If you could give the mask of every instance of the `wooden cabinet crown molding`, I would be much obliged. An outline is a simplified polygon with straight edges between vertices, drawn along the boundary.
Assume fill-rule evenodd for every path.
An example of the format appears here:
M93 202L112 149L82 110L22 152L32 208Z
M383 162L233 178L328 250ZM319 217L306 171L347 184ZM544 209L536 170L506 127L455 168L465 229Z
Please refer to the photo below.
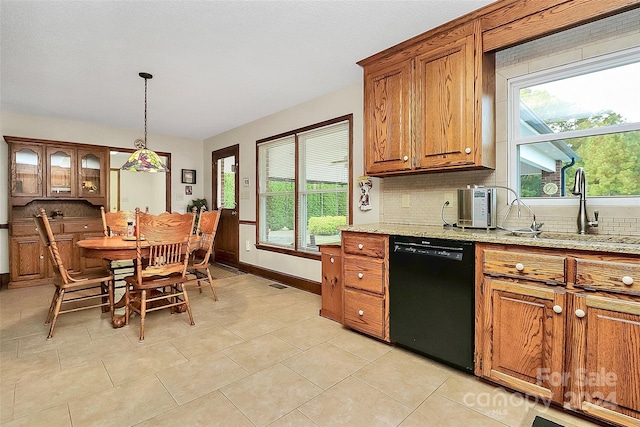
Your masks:
M483 35L483 44L482 48L484 52L497 50L528 41L629 10L640 7L640 0L499 0L425 32L357 62L362 67L377 63L400 52L412 49L417 46L459 30L457 28L474 21L479 21Z

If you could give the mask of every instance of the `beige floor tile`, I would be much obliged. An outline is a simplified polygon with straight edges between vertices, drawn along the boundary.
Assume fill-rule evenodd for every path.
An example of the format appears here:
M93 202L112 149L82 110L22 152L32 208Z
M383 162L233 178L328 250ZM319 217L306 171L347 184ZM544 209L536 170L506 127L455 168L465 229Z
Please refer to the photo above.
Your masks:
M246 340L260 336L283 328L287 326L287 323L275 319L264 314L259 314L255 315L244 317L239 314L241 321L224 326L232 332Z
M161 371L156 374L179 405L191 401L247 376L247 371L222 353L217 352L212 354L202 355L187 362Z
M91 366L69 369L49 375L44 375L33 381L23 381L16 384L14 407L14 419L64 403L79 397L88 395L112 388L112 384L102 363Z
M27 415L8 423L2 423L3 427L31 427L36 426L59 427L72 427L68 406L66 403L61 404L45 410Z
M284 307L275 310L269 311L266 314L276 319L289 324L297 323L317 316L318 312L305 303L296 303L299 297L295 295L295 300L290 304Z
M396 426L411 413L411 409L381 392L353 377L350 377L298 408L304 414L319 426L365 426L369 427L384 426Z
M5 384L17 383L17 382L34 380L61 371L57 350L53 348L48 350L32 354L17 358L3 359L0 364L0 383Z
M58 348L58 352L61 368L66 369L74 367L92 365L110 355L117 357L139 349L136 344L131 343L124 334L120 334L98 339L94 339L87 341L83 341L76 344L72 343Z
M535 402L525 399L521 394L508 392L504 389L483 382L475 377L461 373L452 375L439 387L436 393L510 426L519 426L527 411L534 406Z
M26 355L48 350L63 348L67 346L90 341L90 337L87 330L84 326L78 326L66 325L65 327L59 328L56 326L53 337L49 340L47 340L48 329L44 334L32 335L25 337L19 338L19 348L18 353L19 357Z
M373 361L377 359L392 350L393 346L376 340L346 328L343 328L335 337L328 342L366 360Z
M408 417L400 424L400 427L448 426L481 427L504 427L504 424L499 422L448 399L440 395L434 394L427 399Z
M222 352L244 368L250 373L254 373L258 371L266 368L297 354L301 352L298 348L278 338L271 334L266 334L223 350Z
M8 321L3 320L0 326L0 339L4 340L35 335L46 338L49 329L49 325L44 325L44 321L46 320L46 316L37 319L31 318L22 321L20 318L12 318Z
M303 414L298 410L294 410L270 424L269 423L269 427L316 427L319 426Z
M286 366L290 368L315 384L326 390L367 365L367 361L340 348L328 343L323 343L298 355L292 357L282 362Z
M130 317L130 324L123 329L127 337L132 343L136 343L142 346L151 345L181 337L193 332L197 329L189 324L188 315L185 311L184 313L171 314L169 308L148 313L145 319L145 334L143 343L139 343L140 321L140 317L137 315ZM198 320L194 313L194 321L197 325Z
M187 359L169 342L162 342L157 344L143 347L125 354L113 353L104 355L102 360L109 376L115 385L120 384L155 373L179 364L186 363Z
M335 337L343 327L341 325L331 320L319 316L286 327L272 333L302 350L309 349L323 342L325 342Z
M365 367L354 375L368 384L396 399L412 409L416 408L450 376L452 372L441 365L426 358L407 351L395 348Z
M244 340L230 331L222 327L211 327L207 329L200 329L186 336L173 339L171 342L183 355L189 359L205 354L211 354L229 347L243 342Z
M277 364L273 366L220 389L222 393L237 407L257 426L265 426L291 411L319 394L322 390L296 373L281 364Z
M254 427L254 424L246 417L223 395L219 391L215 391L178 407L139 424L135 427L174 427L179 426L200 427Z
M0 384L0 424L7 422L13 419L13 409L15 390L15 386L14 382L9 384Z
M5 360L19 357L18 356L18 347L19 339L15 338L17 339L12 339L0 341L0 360Z
M228 325L237 323L243 320L234 312L227 308L221 308L219 309L201 312L194 309L194 320L197 324L192 328L194 333L202 329L210 329L216 327L224 327ZM183 321L184 323L188 323L188 319L186 316Z
M69 408L74 427L93 426L107 427L112 426L130 426L155 416L176 407L176 403L158 379L151 375L100 392L70 401Z

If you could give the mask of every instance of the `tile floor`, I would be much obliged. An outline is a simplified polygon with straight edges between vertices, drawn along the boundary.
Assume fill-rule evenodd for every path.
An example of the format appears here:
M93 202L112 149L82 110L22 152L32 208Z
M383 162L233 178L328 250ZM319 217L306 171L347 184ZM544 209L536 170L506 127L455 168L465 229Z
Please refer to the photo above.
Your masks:
M592 424L508 392L415 354L382 343L349 330L332 321L318 316L320 297L294 288L275 289L271 281L245 273L216 280L220 301L214 302L208 289L201 294L194 289L190 293L196 327L189 326L186 313L172 315L165 310L148 314L144 344L138 343L138 317L133 318L131 326L113 330L107 316L96 309L61 315L52 341L45 341L47 328L43 323L52 293L52 287L0 290L0 423L4 426L273 426L403 426L530 426L533 413L542 412L557 422L578 427Z

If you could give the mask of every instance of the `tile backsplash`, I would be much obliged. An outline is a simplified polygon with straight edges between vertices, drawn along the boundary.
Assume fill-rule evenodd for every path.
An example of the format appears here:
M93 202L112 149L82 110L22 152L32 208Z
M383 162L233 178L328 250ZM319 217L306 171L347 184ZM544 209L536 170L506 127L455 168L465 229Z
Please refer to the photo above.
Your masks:
M443 225L442 212L447 223L457 222L457 189L471 185L498 186L508 186L508 179L507 102L506 98L508 79L537 70L565 64L573 61L633 47L640 46L640 8L626 12L497 52L496 57L496 144L497 170L463 171L411 175L383 178L379 182L381 203L380 221L388 223L426 225ZM615 205L598 206L593 201L587 200L588 217L593 220L593 210L599 210L599 227L589 229L589 233L615 235L640 236L640 205L635 197L628 202ZM538 223L544 222L543 230L557 232L577 232L578 199L574 198L569 205L556 206L552 205L532 206ZM511 229L530 225L531 219L523 211L522 218L517 218L516 209L512 209L510 217L506 219L505 225ZM498 224L502 225L504 216L508 209L506 190L498 190ZM443 204L448 200L450 204L443 209Z

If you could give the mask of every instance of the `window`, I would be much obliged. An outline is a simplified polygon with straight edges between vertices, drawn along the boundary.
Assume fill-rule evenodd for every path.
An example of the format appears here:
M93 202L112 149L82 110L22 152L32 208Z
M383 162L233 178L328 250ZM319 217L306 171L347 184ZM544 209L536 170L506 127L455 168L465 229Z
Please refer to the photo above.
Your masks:
M510 103L509 124L512 186L516 188L521 197L554 198L571 197L576 169L582 166L587 178L587 197L640 197L640 93L640 48L575 63L509 80L509 99Z
M352 116L350 115L262 140L257 142L258 174L258 244L277 250L301 252L318 252L317 244L340 241L339 227L349 223L350 156L352 136Z

